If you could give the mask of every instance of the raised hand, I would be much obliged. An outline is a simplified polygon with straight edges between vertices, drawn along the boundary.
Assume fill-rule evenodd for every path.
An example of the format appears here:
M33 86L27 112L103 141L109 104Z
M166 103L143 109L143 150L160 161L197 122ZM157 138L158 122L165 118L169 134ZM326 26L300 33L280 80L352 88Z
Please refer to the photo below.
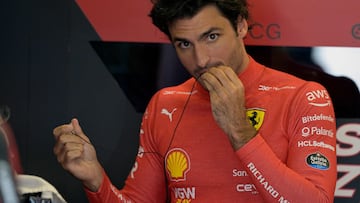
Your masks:
M56 127L53 131L54 136L56 141L54 148L54 153L56 156L58 161L62 166L65 170L69 171L72 175L79 179L88 188L93 191L97 191L101 183L102 179L102 168L96 157L96 152L88 137L84 134L81 128L77 119L72 119L70 123Z
M217 123L229 137L234 149L238 149L248 142L252 138L256 135L256 130L254 129L246 118L245 95L244 86L234 71L230 67L224 66L212 67L206 72L202 74L199 80L205 87L209 91L213 116Z

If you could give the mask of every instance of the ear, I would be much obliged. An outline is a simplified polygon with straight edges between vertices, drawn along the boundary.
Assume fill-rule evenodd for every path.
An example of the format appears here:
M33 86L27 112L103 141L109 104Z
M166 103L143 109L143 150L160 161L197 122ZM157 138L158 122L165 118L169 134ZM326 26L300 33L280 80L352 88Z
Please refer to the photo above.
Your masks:
M246 19L240 16L238 18L237 27L237 31L238 35L240 38L244 38L247 34L248 30L248 24Z

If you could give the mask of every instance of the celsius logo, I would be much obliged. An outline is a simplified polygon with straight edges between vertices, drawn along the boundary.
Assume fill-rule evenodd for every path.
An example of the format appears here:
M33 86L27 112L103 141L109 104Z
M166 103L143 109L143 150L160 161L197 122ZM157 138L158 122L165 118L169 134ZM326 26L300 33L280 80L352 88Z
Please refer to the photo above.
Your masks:
M236 186L236 190L239 192L249 192L253 194L258 194L258 192L254 184L239 184Z
M354 38L360 40L360 24L355 24L352 28L352 34Z
M190 169L190 160L188 154L182 149L178 148L174 148L168 152L165 158L166 162L166 169L170 177L170 180L175 181L182 181L186 180L186 174Z

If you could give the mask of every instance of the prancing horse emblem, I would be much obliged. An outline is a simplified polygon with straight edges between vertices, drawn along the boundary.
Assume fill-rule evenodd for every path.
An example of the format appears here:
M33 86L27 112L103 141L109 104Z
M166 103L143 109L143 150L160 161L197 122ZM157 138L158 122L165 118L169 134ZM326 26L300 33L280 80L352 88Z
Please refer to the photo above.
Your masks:
M265 114L265 110L263 109L253 108L251 109L247 109L247 116L249 120L249 121L256 130L259 130L263 123Z

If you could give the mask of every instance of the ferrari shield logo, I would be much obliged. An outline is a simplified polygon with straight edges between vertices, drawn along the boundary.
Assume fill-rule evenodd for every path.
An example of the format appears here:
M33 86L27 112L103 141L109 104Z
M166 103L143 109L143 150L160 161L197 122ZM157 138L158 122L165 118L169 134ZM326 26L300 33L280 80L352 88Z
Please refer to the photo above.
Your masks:
M248 109L247 112L247 116L249 120L249 121L252 125L257 131L259 130L263 123L264 118L265 114L265 110L263 109L259 109L255 108L253 109Z

